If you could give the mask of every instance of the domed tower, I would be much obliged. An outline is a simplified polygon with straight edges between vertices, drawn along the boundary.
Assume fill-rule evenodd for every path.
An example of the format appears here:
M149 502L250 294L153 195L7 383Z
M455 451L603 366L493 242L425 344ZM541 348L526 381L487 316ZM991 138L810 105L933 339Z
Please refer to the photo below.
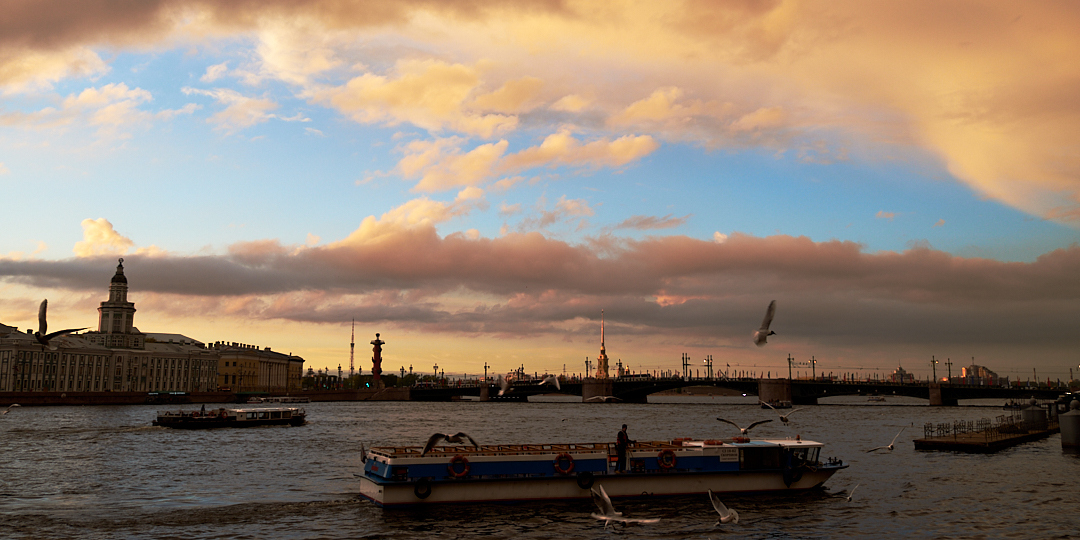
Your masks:
M128 282L124 273L123 258L120 258L115 275L111 278L109 290L109 299L100 303L99 309L99 324L94 341L111 348L133 348L140 349L144 347L144 336L133 324L134 315L136 311L134 303L127 300Z

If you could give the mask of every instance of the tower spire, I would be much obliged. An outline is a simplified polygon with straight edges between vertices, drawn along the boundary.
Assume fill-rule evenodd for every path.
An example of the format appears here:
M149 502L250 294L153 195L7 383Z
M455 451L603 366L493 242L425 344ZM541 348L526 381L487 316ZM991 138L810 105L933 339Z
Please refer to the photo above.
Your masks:
M354 361L355 339L355 318L352 321L352 326L350 348L350 369L349 371L351 379L355 373L354 366Z
M604 379L608 378L608 358L606 354L604 331L604 310L602 310L601 333L601 344L600 353L597 359L597 367L595 377L599 379Z

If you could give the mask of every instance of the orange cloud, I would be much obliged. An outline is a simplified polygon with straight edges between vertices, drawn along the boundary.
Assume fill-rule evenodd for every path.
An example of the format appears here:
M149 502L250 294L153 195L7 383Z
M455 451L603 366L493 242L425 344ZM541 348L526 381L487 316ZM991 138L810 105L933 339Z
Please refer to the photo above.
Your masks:
M509 115L474 113L465 108L466 101L481 82L476 69L460 64L451 64L434 60L403 60L397 63L393 78L369 73L352 79L344 87L322 90L315 95L318 100L329 104L358 122L367 123L384 123L391 126L406 122L431 131L453 130L462 133L488 138L511 130L517 125L517 118Z
M75 244L73 250L77 257L92 257L100 255L119 255L127 253L134 246L134 242L128 238L117 233L110 222L103 217L96 220L84 219L81 224L83 229L83 240Z
M533 168L562 166L595 168L623 166L655 151L660 145L649 136L625 136L614 140L598 139L584 144L566 130L547 136L540 145L507 155L508 140L480 145L464 153L459 146L466 141L460 138L445 138L428 141L413 141L402 147L405 154L396 167L396 172L406 179L420 179L413 190L431 192L466 186L474 186L486 183L499 176L514 174ZM508 181L500 184L504 189L513 183Z

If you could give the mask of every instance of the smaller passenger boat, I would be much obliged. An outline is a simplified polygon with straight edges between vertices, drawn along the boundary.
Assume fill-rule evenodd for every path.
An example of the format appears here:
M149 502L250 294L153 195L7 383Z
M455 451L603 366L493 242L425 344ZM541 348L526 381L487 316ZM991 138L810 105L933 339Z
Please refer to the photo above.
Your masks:
M871 396L866 400L869 402L885 402L887 398L880 396Z
M764 401L761 402L761 409L790 409L793 405L791 401L787 400L771 400L766 402Z
M223 408L208 410L186 411L159 411L152 425L181 429L203 429L225 427L250 427L268 425L285 425L298 426L304 424L306 420L306 411L300 408L286 407L265 407L261 408Z
M276 403L309 403L310 399L306 397L284 396L260 397L256 396L251 398L246 402L249 404Z

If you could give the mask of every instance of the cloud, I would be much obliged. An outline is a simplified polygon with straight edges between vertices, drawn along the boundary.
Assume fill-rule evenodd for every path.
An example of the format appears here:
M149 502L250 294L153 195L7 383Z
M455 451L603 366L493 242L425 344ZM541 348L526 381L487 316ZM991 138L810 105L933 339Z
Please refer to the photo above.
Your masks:
M352 79L343 86L320 90L316 95L317 101L326 103L359 123L380 123L391 126L406 122L433 132L450 130L465 134L488 138L513 130L517 124L517 116L474 112L465 107L467 100L480 83L479 74L475 68L460 64L452 64L435 60L402 60L397 63L391 76L368 73Z
M944 219L940 219L932 226L935 227L940 227L945 225L945 221Z
M2 162L0 162L0 175L3 175L11 173L10 172L9 168Z
M713 235L713 241L716 243L723 243L727 241L729 237L728 235L717 231Z
M633 216L616 225L614 229L624 229L647 230L666 229L678 227L686 223L689 216L678 218L669 214L663 217L647 216Z
M83 230L83 240L74 245L73 251L77 257L84 258L105 255L124 255L135 245L133 241L115 231L111 222L104 218L97 219L84 219L81 223Z
M148 125L155 120L168 121L180 114L190 114L199 107L191 103L179 109L167 109L153 113L139 108L152 100L151 93L140 88L130 88L121 82L97 87L87 88L77 94L70 94L59 103L59 107L50 107L30 112L0 113L0 125L40 129L62 129L83 125L97 128L97 135L105 137L127 137L122 129L129 126Z
M524 77L520 79L508 81L496 91L476 97L474 104L478 109L509 114L515 114L527 111L536 106L534 102L530 107L530 102L536 98L543 85L543 81L534 77Z
M620 167L644 157L657 149L660 145L649 136L626 136L613 140L603 138L583 143L566 130L547 136L541 144L512 154L505 154L510 144L505 140L479 145L466 152L460 147L467 141L458 137L412 141L403 146L402 150L405 155L398 163L394 171L405 179L419 179L414 191L434 192L466 186L482 185L499 176L515 174L534 168L563 166L577 168ZM504 179L499 188L506 188L513 184L514 179Z
M902 252L864 253L858 244L778 235L762 238L733 233L723 243L680 236L655 237L644 240L598 239L597 243L571 244L532 231L487 239L473 232L438 235L435 224L465 210L454 204L471 204L473 194L463 194L460 201L445 203L420 199L380 218L369 217L346 239L321 245L289 246L270 240L233 244L223 256L124 255L129 278L142 295L157 294L228 307L230 317L328 323L352 318L393 324L420 332L481 335L556 336L571 330L591 335L595 328L579 326L602 308L641 341L666 336L750 349L748 333L760 317L762 298L778 298L777 324L789 346L838 351L853 347L897 347L906 350L974 350L989 346L1012 351L1074 351L1080 339L1070 326L1080 315L1080 247L1056 250L1025 264L954 256L922 246ZM99 246L97 254L58 261L0 259L0 281L72 291L96 291L115 266L115 255L132 246L104 220L86 220L87 247ZM592 210L580 201L561 199L553 211L587 217Z
M880 209L875 215L876 218L881 219L886 219L891 221L899 214L892 212L886 212Z
M0 47L0 95L32 92L49 89L55 82L71 77L81 77L97 75L108 71L108 66L91 49L84 47L73 47L61 50L39 50L23 47Z
M262 123L274 118L287 120L269 112L277 109L279 105L271 99L246 97L234 90L223 88L208 90L185 87L181 90L188 95L195 94L213 98L218 104L226 105L225 109L214 114L206 122L216 124L216 128L231 133Z
M557 133L548 135L540 145L528 148L507 157L502 166L502 171L516 171L535 167L563 165L570 166L605 167L619 167L646 156L659 148L659 143L647 135L627 135L613 140L607 139L599 139L583 144L567 130L562 130Z
M563 97L554 102L549 108L556 111L575 112L580 112L587 108L595 100L576 94L571 94Z
M211 83L222 77L228 70L227 61L219 64L213 65L208 67L204 75L200 78L200 82Z

